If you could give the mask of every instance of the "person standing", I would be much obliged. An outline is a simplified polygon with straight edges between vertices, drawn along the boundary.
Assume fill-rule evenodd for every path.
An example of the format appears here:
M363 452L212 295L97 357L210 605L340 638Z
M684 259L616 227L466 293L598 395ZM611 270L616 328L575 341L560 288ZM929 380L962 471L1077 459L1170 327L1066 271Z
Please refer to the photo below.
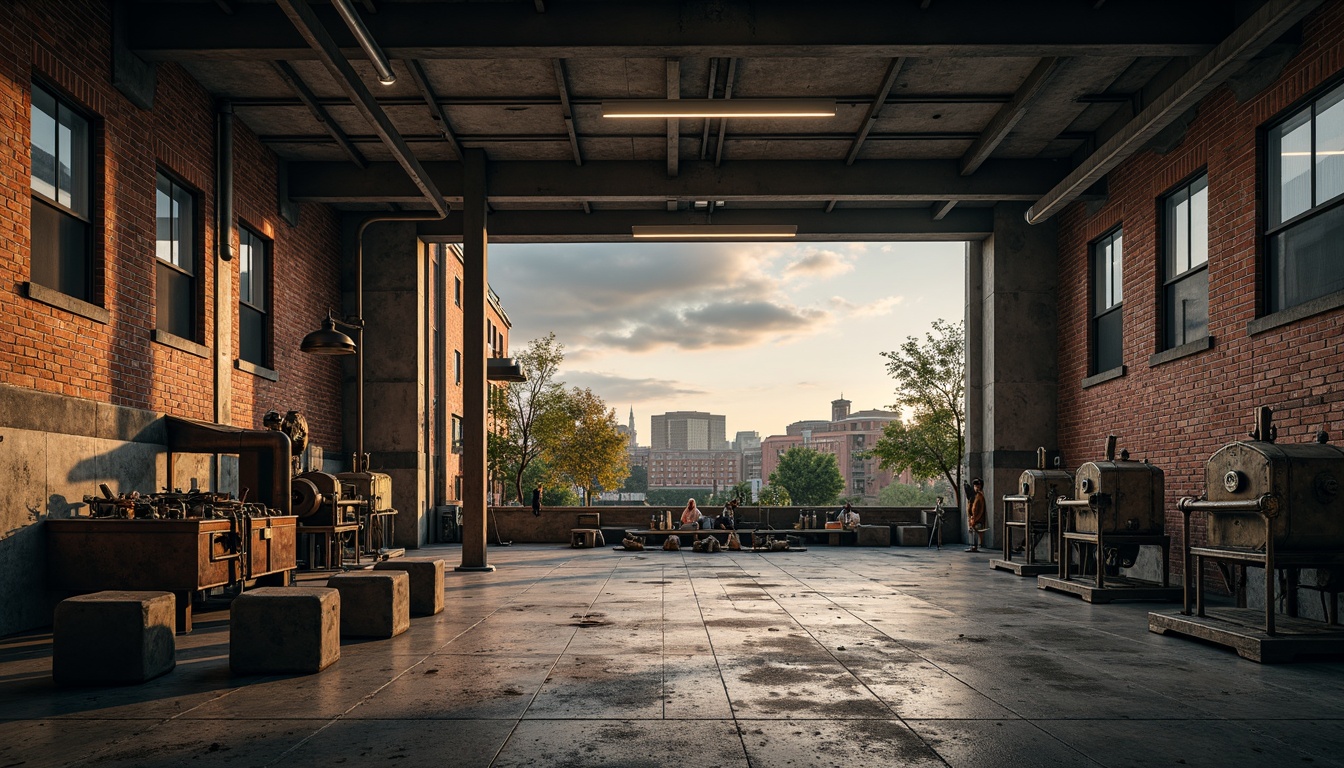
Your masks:
M541 512L542 506L541 500L542 498L543 486L539 483L532 492L531 505L534 516L539 516Z
M968 509L968 526L972 539L972 546L965 551L969 552L980 552L979 547L984 530L986 505L983 493L983 484L981 478L975 478L971 483L972 495Z

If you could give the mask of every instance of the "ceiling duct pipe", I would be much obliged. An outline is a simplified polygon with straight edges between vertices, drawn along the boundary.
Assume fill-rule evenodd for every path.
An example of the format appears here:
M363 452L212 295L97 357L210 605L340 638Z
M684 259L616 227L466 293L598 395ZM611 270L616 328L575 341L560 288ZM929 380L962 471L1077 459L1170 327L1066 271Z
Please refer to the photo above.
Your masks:
M396 82L396 76L391 67L390 62L358 15L349 0L331 0L332 4L354 36L374 67L380 83L388 87Z

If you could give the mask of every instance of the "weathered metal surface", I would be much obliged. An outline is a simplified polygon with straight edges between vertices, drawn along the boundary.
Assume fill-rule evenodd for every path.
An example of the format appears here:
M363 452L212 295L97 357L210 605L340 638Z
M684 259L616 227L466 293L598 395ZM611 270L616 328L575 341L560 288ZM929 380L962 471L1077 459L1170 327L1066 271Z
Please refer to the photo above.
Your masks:
M1082 533L1133 534L1163 533L1164 528L1164 475L1161 469L1145 462L1122 459L1088 462L1079 467L1075 480L1075 499L1092 501L1088 507L1077 509L1075 531Z
M1317 443L1282 445L1262 440L1228 444L1213 454L1206 466L1206 498L1212 502L1250 502L1267 493L1278 498L1280 512L1269 521L1275 548L1285 550L1329 550L1344 547L1344 499L1339 485L1344 478L1344 449L1332 445ZM1209 511L1207 521L1208 543L1213 546L1264 548L1266 527L1257 516Z

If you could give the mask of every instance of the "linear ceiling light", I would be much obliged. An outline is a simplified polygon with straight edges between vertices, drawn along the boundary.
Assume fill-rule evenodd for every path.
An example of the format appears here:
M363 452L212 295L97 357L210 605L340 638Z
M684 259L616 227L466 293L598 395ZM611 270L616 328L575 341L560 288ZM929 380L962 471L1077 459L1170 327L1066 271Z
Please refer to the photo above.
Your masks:
M344 21L369 59L374 68L380 83L386 86L394 84L397 78L391 67L390 62L348 0L332 0L332 4Z
M637 239L694 239L705 240L728 239L783 239L796 237L797 225L710 225L684 225L632 226L632 236Z
M657 118L668 119L705 117L710 118L781 118L835 117L837 103L832 99L651 99L647 100L624 100L602 101L603 118Z

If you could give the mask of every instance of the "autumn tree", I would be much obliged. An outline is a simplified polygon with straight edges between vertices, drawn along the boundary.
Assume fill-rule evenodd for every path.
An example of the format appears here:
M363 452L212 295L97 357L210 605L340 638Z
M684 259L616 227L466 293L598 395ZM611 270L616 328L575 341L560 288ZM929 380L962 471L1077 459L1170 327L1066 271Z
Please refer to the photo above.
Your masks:
M786 489L795 505L813 505L833 503L844 488L844 482L834 455L799 446L793 446L783 455L769 479L770 486L781 486Z
M526 382L511 382L504 387L493 387L489 403L492 427L487 448L488 469L496 477L507 478L521 502L524 498L524 481L533 462L542 456L553 435L563 426L565 393L563 383L555 378L564 357L564 346L557 341L554 332L530 341L525 350L515 354L516 361L527 378Z
M895 380L897 401L893 407L910 414L907 420L889 422L872 450L881 467L898 473L908 468L917 479L941 477L949 484L960 506L962 498L962 463L965 453L965 337L963 323L936 320L922 342L916 337L909 337L899 350L880 353L887 361L887 373Z
M562 403L556 411L564 417L557 417L546 432L544 448L546 461L551 466L553 478L585 489L586 503L591 504L592 499L599 490L618 488L629 473L626 461L627 438L619 432L614 409L609 409L603 400L589 389L574 388L563 396Z

